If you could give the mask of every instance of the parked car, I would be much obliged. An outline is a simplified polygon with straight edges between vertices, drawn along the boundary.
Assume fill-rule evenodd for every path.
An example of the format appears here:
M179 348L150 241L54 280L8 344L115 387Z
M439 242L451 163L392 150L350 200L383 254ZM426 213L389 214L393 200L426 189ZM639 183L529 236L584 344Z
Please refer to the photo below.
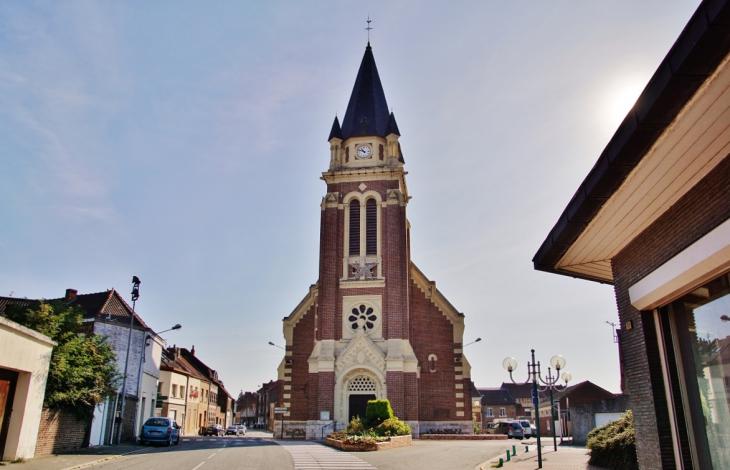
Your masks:
M526 438L530 438L534 436L536 436L536 432L532 432L534 427L530 424L529 420L519 420L519 423L522 425L524 437Z
M213 435L217 436L221 436L225 435L226 430L219 424L213 424L215 425L208 426L205 430L204 435L207 436L213 436Z
M241 434L245 436L247 431L247 429L245 425L241 424L237 426L240 428Z
M487 429L487 433L492 434L499 434L506 435L510 438L524 439L524 432L520 423L516 421L508 422L504 421L502 422L497 422L493 423L491 427Z
M233 435L237 436L241 435L245 435L245 427L244 429L242 425L235 425L228 426L228 427L225 432L225 435Z
M139 440L140 444L144 445L155 442L169 445L173 444L178 445L180 440L180 428L176 422L171 418L163 417L154 417L148 419L143 425Z

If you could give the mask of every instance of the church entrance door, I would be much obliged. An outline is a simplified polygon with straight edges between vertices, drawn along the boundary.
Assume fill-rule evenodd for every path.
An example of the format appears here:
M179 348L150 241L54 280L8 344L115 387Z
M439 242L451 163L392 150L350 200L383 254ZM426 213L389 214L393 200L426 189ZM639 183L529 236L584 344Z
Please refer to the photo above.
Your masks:
M367 407L367 402L370 400L375 400L376 396L373 394L369 394L365 395L361 394L353 394L349 396L349 415L348 422L352 420L354 417L358 416L364 419Z

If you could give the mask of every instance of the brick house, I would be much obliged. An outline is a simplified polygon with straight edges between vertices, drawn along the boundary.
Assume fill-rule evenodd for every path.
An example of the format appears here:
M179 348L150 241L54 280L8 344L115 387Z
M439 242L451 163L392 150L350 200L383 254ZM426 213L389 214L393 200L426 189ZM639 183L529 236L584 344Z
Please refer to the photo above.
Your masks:
M197 371L201 390L198 399L197 397L199 420L203 422L201 427L219 424L224 427L233 423L233 417L234 401L231 395L225 388L223 382L218 376L218 372L210 367L197 357L194 346L189 350L182 348L178 348L180 357L188 364Z
M534 407L532 400L533 385L530 383L509 383L503 382L500 388L510 391L511 395L515 398L517 404L521 405L523 416L534 422L534 412L533 414ZM545 397L544 392L538 392L541 399Z
M730 276L730 135L727 130L730 119L730 4L729 0L703 0L635 104L533 258L535 269L613 285L621 328L618 332L623 391L628 394L635 421L639 466L643 469L730 469L730 448L726 445L730 429L730 371L722 352L730 337Z
M564 435L570 434L568 413L571 408L577 407L581 407L606 400L613 400L617 398L615 394L589 381L585 381L571 386L563 390L553 392L553 402L555 411L554 418L560 421L561 429ZM551 403L548 391L540 402L539 408L541 435L546 436L552 436L556 430L551 418ZM560 431L556 434L560 437Z
M321 205L321 225L319 278L293 312L283 320L286 354L280 366L278 379L283 385L279 406L288 407L287 430L293 429L310 439L319 436L324 426L343 428L353 416L363 416L368 399L388 398L396 415L412 426L414 435L445 427L472 434L470 383L470 366L462 351L464 317L414 264L410 256L410 227L405 212L411 197L407 188L398 127L393 113L389 111L371 48L368 43L341 126L336 117L329 136L330 150L329 169L321 175L327 186Z
M245 392L241 391L236 401L236 415L237 419L236 422L244 424L248 427L254 427L256 416L256 410L257 394L249 391Z
M255 427L258 428L273 431L275 419L274 409L279 399L279 395L280 382L272 380L262 385L256 393L257 398L255 412Z
M516 419L524 414L524 410L522 406L512 394L510 390L503 388L478 388L481 395L482 419L482 427L486 429L491 422L510 419Z

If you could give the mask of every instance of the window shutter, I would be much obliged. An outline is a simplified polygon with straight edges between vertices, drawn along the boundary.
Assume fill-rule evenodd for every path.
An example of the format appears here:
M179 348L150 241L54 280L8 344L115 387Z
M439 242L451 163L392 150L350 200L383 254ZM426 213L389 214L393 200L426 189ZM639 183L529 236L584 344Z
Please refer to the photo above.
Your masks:
M350 202L349 225L349 255L360 255L360 205L358 200L353 200Z
M369 199L366 204L366 255L377 255L377 202L373 199Z

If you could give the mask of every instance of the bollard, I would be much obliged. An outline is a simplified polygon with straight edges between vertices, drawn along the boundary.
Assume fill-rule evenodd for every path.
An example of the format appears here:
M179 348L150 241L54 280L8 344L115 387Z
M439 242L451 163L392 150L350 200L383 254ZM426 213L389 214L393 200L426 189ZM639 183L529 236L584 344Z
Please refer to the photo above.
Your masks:
M508 463L511 459L510 456L510 452L508 449L506 452L506 460Z
M516 445L513 445L512 448L512 456L516 456Z
M500 457L498 467L496 468L500 468L504 466L503 465L504 463L502 457L501 459Z
M525 447L525 451L526 453L529 452L529 447L527 444Z

